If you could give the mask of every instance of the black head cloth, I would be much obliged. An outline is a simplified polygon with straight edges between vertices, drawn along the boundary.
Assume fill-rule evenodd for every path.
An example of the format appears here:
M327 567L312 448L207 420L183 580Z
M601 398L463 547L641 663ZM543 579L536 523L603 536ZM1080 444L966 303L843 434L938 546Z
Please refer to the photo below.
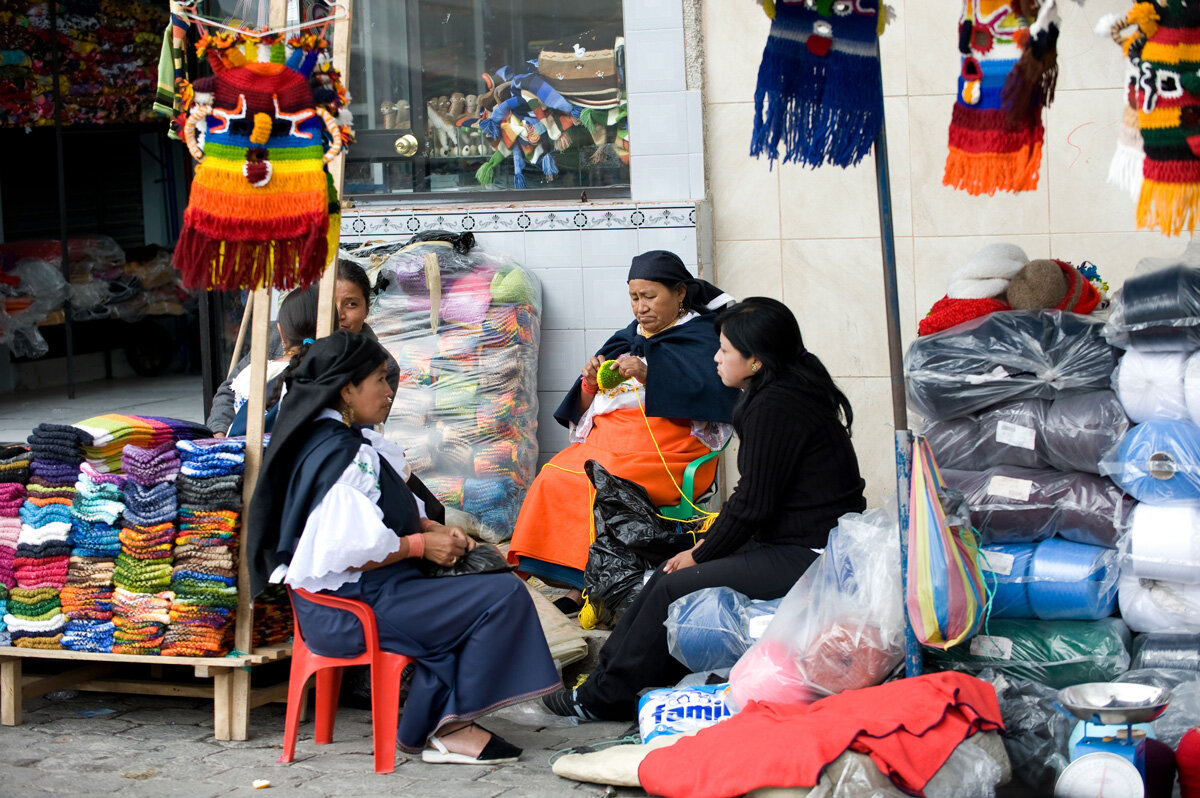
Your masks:
M679 256L672 252L661 250L653 250L638 255L633 258L626 281L637 279L653 281L672 287L683 283L687 289L686 307L702 314L717 311L734 302L734 298L707 281L694 277L687 269Z

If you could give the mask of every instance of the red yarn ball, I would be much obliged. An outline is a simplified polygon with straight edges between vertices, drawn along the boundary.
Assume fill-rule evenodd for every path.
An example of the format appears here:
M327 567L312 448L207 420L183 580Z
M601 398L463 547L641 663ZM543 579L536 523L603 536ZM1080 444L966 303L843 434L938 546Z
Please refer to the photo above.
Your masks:
M1176 751L1176 763L1182 798L1200 798L1200 728L1192 728L1184 734Z

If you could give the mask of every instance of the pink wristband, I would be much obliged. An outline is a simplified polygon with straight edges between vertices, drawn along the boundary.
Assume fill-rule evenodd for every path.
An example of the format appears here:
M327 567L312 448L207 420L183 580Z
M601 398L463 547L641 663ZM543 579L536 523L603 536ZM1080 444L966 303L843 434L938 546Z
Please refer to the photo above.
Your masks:
M595 395L598 393L598 384L589 382L588 380L584 379L581 384L581 391L586 394Z
M405 558L422 558L425 548L425 541L422 533L416 533L407 536L406 539L408 542L408 553Z

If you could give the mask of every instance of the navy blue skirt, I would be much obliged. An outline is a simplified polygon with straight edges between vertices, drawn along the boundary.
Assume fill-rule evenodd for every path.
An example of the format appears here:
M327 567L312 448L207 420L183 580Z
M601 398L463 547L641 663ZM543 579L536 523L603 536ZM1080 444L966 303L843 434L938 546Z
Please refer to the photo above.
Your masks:
M532 601L523 582L511 573L486 574L439 578L425 577L413 561L403 561L364 573L358 582L342 586L332 594L368 603L376 615L381 647L387 651L412 657L417 660L412 685L398 729L398 745L409 753L423 749L430 735L448 721L473 719L499 708L551 692L561 685ZM295 596L296 611L307 646L317 654L334 657L354 657L364 651L362 625L348 612L315 605Z

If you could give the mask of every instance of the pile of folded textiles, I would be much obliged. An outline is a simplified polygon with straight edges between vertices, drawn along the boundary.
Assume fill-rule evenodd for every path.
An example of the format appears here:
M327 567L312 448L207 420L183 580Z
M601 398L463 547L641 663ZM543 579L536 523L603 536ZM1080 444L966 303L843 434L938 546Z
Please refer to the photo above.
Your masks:
M179 471L180 461L174 442L168 441L153 447L143 447L127 444L122 451L122 466L127 477L135 483L144 487L150 487L165 483L173 483Z
M10 588L16 585L14 568L15 564L16 550L21 529L20 510L26 499L26 488L23 483L11 482L0 482L0 586Z
M10 445L8 446L0 446L0 483L27 484L30 474L30 466L32 455L27 446L19 445Z
M8 612L7 608L8 602L8 587L0 582L0 647L7 647L11 646L11 637L4 619Z
M113 653L144 655L159 655L170 616L169 612L174 596L171 592L166 591L155 594L130 592L119 587L113 591Z
M16 587L8 592L7 610L4 620L12 645L17 647L51 649L61 649L61 642L67 618L61 612L58 588L42 587L31 589Z
M244 438L179 441L180 473L177 479L179 533L176 541L171 589L175 596L170 611L171 623L161 650L164 655L189 656L218 656L228 652L230 645L231 620L237 605L237 535L240 522L242 475L244 468Z
M110 652L112 648L112 599L114 559L120 552L119 523L124 510L123 491L125 476L99 472L89 463L83 462L75 485L76 493L71 509L72 521L71 547L65 586L61 590L60 598L67 623L62 641L64 648L81 651Z
M98 471L113 472L121 470L123 451L126 446L154 449L178 440L206 437L212 434L204 427L194 423L170 418L134 416L114 413L92 417L79 422L74 426L90 435L92 440L82 449L86 458Z
M293 617L290 603L284 585L271 585L254 600L253 643L255 647L278 644L290 639L293 633Z

